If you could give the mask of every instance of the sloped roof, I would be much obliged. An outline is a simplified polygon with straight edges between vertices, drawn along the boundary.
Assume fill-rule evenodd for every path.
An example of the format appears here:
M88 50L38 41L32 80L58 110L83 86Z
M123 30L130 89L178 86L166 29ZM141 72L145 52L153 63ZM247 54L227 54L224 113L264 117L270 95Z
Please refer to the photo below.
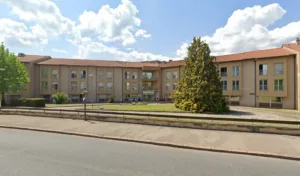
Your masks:
M220 56L216 56L216 62L220 62L237 61L249 59L255 59L268 58L275 57L286 56L295 55L295 54L285 49L281 48L276 48L272 49L260 50L246 52L242 53L233 54Z
M284 44L283 46L290 48L295 50L300 51L300 45L295 44L297 43L292 43L290 44Z
M20 60L20 62L26 63L39 61L41 60L48 59L52 58L49 56L33 55L26 55L22 56L17 56L18 60Z

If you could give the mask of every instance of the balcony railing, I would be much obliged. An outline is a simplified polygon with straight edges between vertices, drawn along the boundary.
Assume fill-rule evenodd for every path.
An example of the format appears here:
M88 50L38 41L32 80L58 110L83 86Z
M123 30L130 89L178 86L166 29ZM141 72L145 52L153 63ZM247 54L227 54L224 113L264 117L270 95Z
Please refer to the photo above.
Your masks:
M143 75L142 80L147 80L145 81L150 80L154 81L158 80L158 77L152 76L153 77L144 76Z
M143 87L143 90L157 90L157 87L150 86L147 86Z
M259 70L259 75L263 75L264 76L268 75L268 70Z
M227 72L221 72L221 76L227 76Z

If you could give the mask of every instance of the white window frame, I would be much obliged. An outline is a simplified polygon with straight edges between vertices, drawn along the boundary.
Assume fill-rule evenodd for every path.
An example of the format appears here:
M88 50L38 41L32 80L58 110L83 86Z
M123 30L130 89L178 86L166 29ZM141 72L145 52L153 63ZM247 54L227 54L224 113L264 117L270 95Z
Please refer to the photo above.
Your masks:
M98 82L98 90L104 90L104 83L102 82Z
M112 72L107 72L107 79L111 80L112 78Z
M277 91L284 91L284 80L282 79L277 79L275 80L274 81L274 90ZM278 84L281 82L279 81L282 81L282 85ZM277 84L276 86L276 82L277 80Z
M72 91L76 91L77 89L77 82L73 81L71 83L71 89Z
M268 91L268 80L259 80L259 90L262 91Z
M170 83L166 83L166 91L170 90Z
M282 63L275 63L274 66L274 74L277 75L283 75L284 73L284 64ZM277 67L280 66L279 68Z
M137 80L138 78L138 72L132 72L132 78L133 80Z
M173 84L173 90L176 90L178 85L177 81L176 83L175 81Z
M239 76L240 74L240 67L238 66L233 66L232 69L232 76Z
M178 72L176 71L174 72L173 73L173 79L176 80L178 79Z
M239 80L236 80L232 81L232 90L235 91L239 91L240 89L240 84Z
M125 70L125 74L124 77L125 75L125 80L129 80L130 78L130 72L126 71Z
M98 77L100 80L104 79L104 72L103 71L99 71L98 73Z
M226 77L228 75L228 71L227 67L222 67L221 66L220 71L222 77ZM226 69L226 71L222 71L222 69Z
M41 83L42 85L41 86L43 91L47 91L48 87L48 81L42 81ZM44 83L46 84L43 84Z
M71 71L71 79L77 79L77 71Z
M227 91L228 85L228 84L227 80L222 80L221 82L222 86L222 90L225 91ZM226 83L226 84L225 85L225 83Z
M259 69L258 67L259 71L259 75L262 76L267 76L268 74L268 64L259 64ZM262 70L260 70L260 66L262 65Z
M131 86L132 90L137 90L137 83L132 83Z
M57 91L58 90L58 82L56 81L52 81L51 88L52 91ZM57 85L57 87L56 89L54 85L56 85ZM55 84L55 83L56 83L57 84ZM54 86L54 87L53 88L53 86Z
M86 91L87 90L87 86L86 82L81 82L80 85L80 90L82 91Z
M113 90L113 83L112 82L108 82L106 83L107 87L107 90Z
M166 73L166 79L169 80L170 80L170 72L168 70Z

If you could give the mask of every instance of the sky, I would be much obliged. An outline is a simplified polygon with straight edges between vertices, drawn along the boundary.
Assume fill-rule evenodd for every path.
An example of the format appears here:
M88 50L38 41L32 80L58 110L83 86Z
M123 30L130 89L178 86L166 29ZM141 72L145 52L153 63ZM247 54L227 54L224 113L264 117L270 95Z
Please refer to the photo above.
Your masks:
M210 45L211 55L222 55L269 48L280 47L284 44L294 42L296 38L300 36L300 17L299 12L300 0L280 0L276 1L266 0L253 0L249 1L233 0L212 0L208 1L198 0L83 0L0 0L0 41L12 52L39 55L48 55L55 58L97 59L104 60L137 61L163 60L163 61L183 59L187 53L187 48L194 37L199 37Z

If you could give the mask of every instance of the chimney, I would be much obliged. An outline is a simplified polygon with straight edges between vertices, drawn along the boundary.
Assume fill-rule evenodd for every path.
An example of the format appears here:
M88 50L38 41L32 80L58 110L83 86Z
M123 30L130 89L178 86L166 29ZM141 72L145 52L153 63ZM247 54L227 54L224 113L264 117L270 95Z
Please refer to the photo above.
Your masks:
M296 40L296 44L299 45L300 45L300 38L297 38Z
M24 53L20 53L19 52L18 57L24 57L26 55Z

